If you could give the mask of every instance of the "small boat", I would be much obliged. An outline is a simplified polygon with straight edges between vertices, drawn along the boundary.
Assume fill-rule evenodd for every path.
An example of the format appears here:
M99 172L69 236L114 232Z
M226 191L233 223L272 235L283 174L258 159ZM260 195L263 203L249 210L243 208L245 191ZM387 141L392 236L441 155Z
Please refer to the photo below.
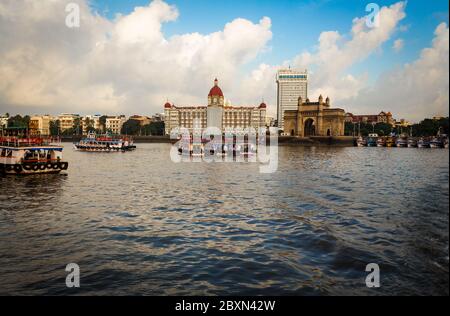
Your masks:
M443 148L443 142L438 137L434 137L430 142L429 145L430 143L430 148Z
M417 145L417 147L420 148L430 148L430 143L427 138L423 137L422 137L418 140Z
M378 134L374 133L375 134L369 134L367 141L367 146L370 147L376 147L377 145Z
M50 145L50 140L41 137L15 136L8 136L4 137L0 137L0 174L4 175L8 175L12 174L17 175L52 174L59 173L64 170L67 170L69 165L68 162L64 161L62 156L63 146Z
M113 137L108 135L102 136L97 137L95 133L89 133L87 137L74 144L75 149L79 151L90 152L102 152L106 153L113 152L118 152L131 151L137 148L133 143L133 140L129 137Z
M367 145L367 140L364 138L360 136L360 138L359 136L356 142L357 144L357 147L366 147Z
M418 147L417 140L412 138L409 138L408 141L408 148L414 148Z
M395 145L396 143L396 147L403 148L409 147L408 146L408 141L407 136L403 135L399 136L396 140Z
M386 147L394 147L395 143L395 141L393 137L391 136L390 136L386 138Z
M385 138L381 137L377 139L377 147L384 147L386 146L386 142Z

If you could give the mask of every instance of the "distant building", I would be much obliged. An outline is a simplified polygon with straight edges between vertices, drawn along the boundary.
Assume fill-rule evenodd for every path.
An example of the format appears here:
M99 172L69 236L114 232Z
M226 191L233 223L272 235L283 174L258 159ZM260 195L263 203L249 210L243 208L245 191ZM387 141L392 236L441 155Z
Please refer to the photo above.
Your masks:
M48 136L50 135L50 127L51 117L48 115L45 115L41 116L33 116L30 118L29 125L29 129L34 133L41 135Z
M129 120L133 120L138 122L141 127L147 125L151 123L152 119L150 117L137 115L134 115L130 117Z
M345 120L345 112L343 109L335 108L331 108L331 103L329 97L327 97L324 103L323 96L319 96L318 102L310 102L308 98L304 103L302 97L298 98L297 110L287 110L284 117L285 125L284 133L293 136L307 137L312 136L344 136Z
M274 127L276 122L277 121L273 118L275 117L267 116L266 117L265 123L266 127Z
M152 116L151 121L154 122L164 122L164 114L158 113L156 113L156 114Z
M308 75L306 70L302 72L289 69L284 69L278 71L276 79L277 85L277 117L278 127L282 130L284 130L284 112L287 110L296 110L297 108L298 98L300 97L305 101L308 97Z
M106 130L109 131L114 134L121 134L121 130L123 126L123 125L126 121L126 117L123 115L119 116L111 116L106 118Z
M69 114L65 113L58 116L58 119L60 123L60 129L61 133L62 133L67 130L74 128L75 121L78 119L80 119L80 115L78 114Z
M9 117L5 116L0 116L0 129L3 128L3 129L8 127L8 123Z
M366 123L371 124L384 123L389 124L393 126L395 125L395 121L392 116L391 112L386 112L382 111L377 115L355 115L351 113L346 113L346 116L345 121L351 123Z
M412 125L413 124L408 121L404 119L400 119L400 120L395 122L395 126L398 127L408 127Z
M257 130L260 128L265 128L266 112L267 107L265 103L261 103L259 106L249 107L238 107L226 105L224 101L224 96L222 91L218 84L218 80L216 79L213 86L208 95L208 106L184 107L178 107L168 102L164 105L165 111L165 133L169 135L172 129L182 127L187 128L191 132L196 128L216 127L222 130L227 129L238 129L251 127Z
M89 129L100 130L102 127L100 121L101 115L97 114L95 115L87 115L82 118L82 123L81 121L83 133L84 135L88 134Z

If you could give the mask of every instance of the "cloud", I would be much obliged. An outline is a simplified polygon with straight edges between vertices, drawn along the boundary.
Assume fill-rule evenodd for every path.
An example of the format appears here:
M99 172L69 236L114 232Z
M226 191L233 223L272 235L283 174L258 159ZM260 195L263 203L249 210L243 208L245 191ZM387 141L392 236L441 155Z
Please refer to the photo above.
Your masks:
M392 70L383 74L379 77L377 82L373 87L369 87L360 93L356 98L349 100L349 104L360 113L372 113L382 109L390 110L400 118L406 118L417 122L425 117L440 115L448 116L449 110L448 106L449 102L449 29L446 23L441 23L435 30L431 47L424 48L421 52L420 56L417 60L398 69Z
M270 18L264 17L257 23L239 18L227 23L222 30L210 34L188 33L166 38L161 30L164 23L175 21L179 15L177 8L159 0L154 0L146 6L136 8L129 15L118 15L113 22L91 12L86 0L77 0L81 8L81 28L69 29L64 24L66 15L65 8L66 1L4 0L0 6L0 110L12 112L11 107L18 112L30 111L55 113L66 111L85 113L148 113L161 112L166 98L178 104L205 104L207 94L214 78L218 76L225 91L232 86L241 66L251 61L265 49L272 36Z
M404 40L402 39L398 39L394 41L392 49L397 53L401 51L403 49L404 45Z

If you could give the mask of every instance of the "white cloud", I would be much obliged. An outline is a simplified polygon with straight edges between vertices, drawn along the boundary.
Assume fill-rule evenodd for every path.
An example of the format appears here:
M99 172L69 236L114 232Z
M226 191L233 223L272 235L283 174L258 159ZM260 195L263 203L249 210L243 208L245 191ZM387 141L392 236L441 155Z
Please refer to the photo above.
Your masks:
M55 113L69 110L73 112L132 113L150 113L162 111L162 105L167 98L178 104L205 104L207 94L214 78L218 76L225 91L231 87L241 66L252 60L265 49L272 36L270 18L264 17L257 24L244 19L236 19L225 25L223 30L209 34L189 33L166 38L161 30L163 23L176 20L179 14L177 9L160 0L152 1L148 6L135 8L133 12L110 21L91 12L86 0L77 1L81 6L81 28L72 30L65 26L65 1L4 0L0 5L0 80L0 112L4 106L10 113L12 105L17 112L35 109Z
M448 116L449 108L449 29L446 23L441 23L435 30L434 37L431 47L425 48L422 51L419 58L410 64L407 64L402 67L383 74L379 77L375 86L366 89L359 94L356 98L349 100L349 104L358 112L368 112L372 113L382 109L390 110L400 118L406 118L417 122L425 117L430 117L436 115Z
M401 51L403 49L404 45L404 40L402 39L398 39L394 41L392 49L397 53Z

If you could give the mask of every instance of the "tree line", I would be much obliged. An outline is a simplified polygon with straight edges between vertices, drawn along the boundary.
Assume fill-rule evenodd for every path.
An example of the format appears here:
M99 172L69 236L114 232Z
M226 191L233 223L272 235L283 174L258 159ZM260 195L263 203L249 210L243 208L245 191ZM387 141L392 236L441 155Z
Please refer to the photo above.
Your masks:
M415 137L423 137L434 136L439 133L448 135L449 131L449 117L436 119L425 119L420 122L407 127L395 126L385 123L378 123L374 124L368 123L357 123L345 122L345 136L368 136L368 134L375 133L381 136L388 136L392 134L398 135L403 133Z

